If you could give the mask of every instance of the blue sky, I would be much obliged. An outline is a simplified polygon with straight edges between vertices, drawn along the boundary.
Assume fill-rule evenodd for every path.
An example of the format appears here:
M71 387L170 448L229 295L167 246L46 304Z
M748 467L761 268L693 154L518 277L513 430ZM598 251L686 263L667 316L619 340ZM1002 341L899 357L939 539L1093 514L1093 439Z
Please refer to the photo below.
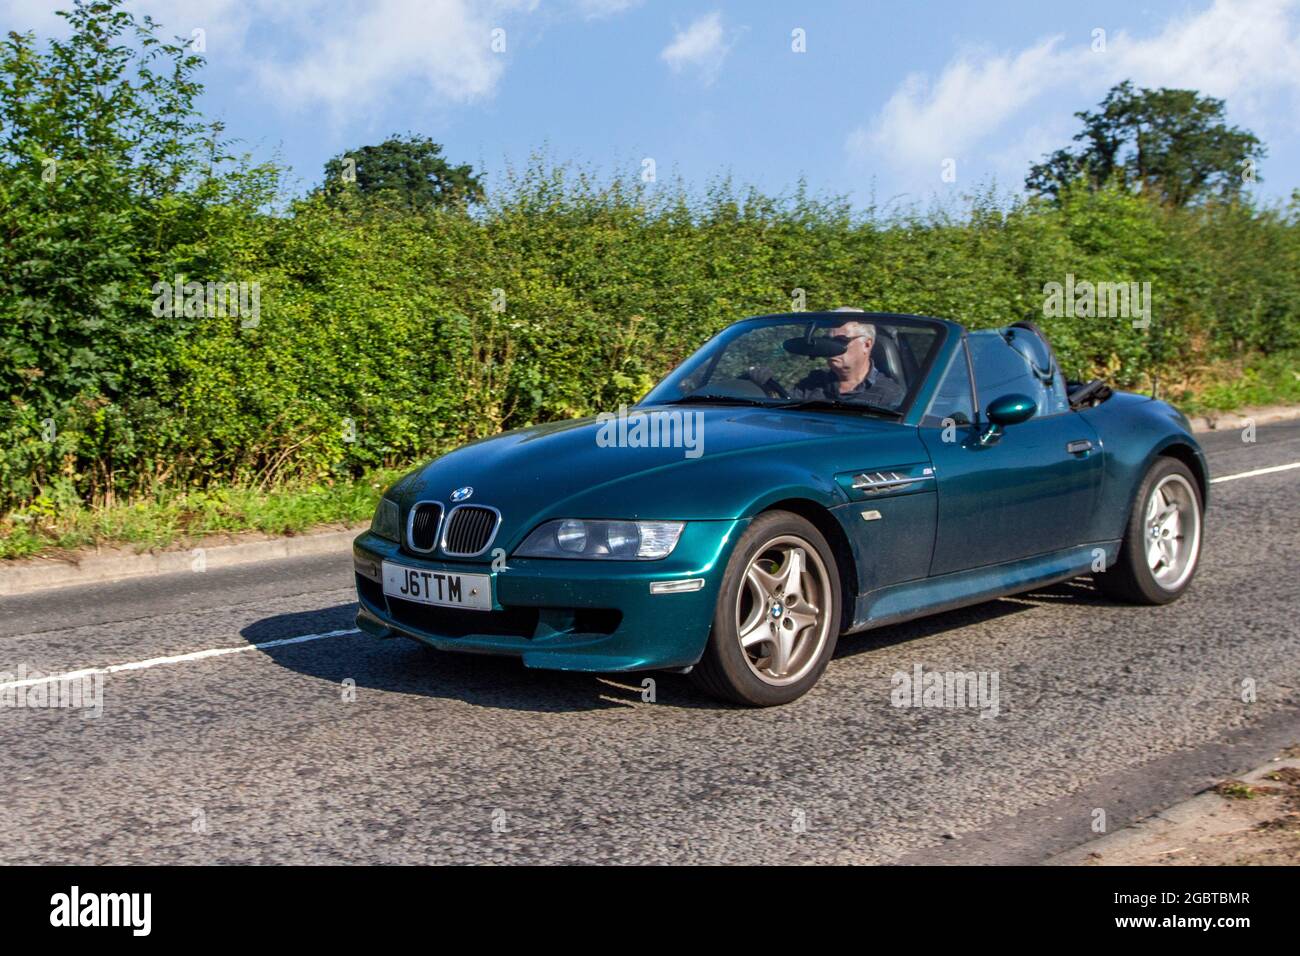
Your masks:
M309 186L329 156L409 130L443 142L449 157L486 170L489 189L509 160L518 165L543 146L552 159L640 173L644 158L653 158L660 182L678 174L695 186L725 172L773 193L788 189L803 175L815 192L845 194L861 206L872 197L923 201L991 182L1018 190L1029 162L1067 141L1078 126L1072 111L1093 106L1114 82L1190 87L1227 99L1230 121L1254 130L1270 148L1256 189L1267 199L1286 198L1300 183L1300 8L1298 0L1208 0L1138 4L1101 0L1089 4L1028 2L694 2L667 0L132 0L179 35L202 29L207 55L205 107L258 158L277 154ZM58 30L48 0L0 0L0 28ZM804 30L806 52L793 52L794 30Z

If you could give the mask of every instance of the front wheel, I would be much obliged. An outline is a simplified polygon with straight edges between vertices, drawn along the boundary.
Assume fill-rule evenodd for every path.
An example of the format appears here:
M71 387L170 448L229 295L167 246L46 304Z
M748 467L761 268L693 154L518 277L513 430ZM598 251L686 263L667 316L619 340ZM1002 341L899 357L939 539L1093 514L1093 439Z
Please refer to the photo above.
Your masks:
M721 699L749 706L769 706L787 703L803 695L816 683L831 657L838 637L841 601L838 568L824 536L808 520L789 512L773 511L759 515L736 544L722 581L708 645L691 676L704 691Z
M1186 465L1175 459L1161 457L1148 471L1137 496L1116 564L1095 578L1100 588L1108 594L1134 603L1157 605L1173 602L1187 589L1195 573L1201 548L1203 504L1197 481Z

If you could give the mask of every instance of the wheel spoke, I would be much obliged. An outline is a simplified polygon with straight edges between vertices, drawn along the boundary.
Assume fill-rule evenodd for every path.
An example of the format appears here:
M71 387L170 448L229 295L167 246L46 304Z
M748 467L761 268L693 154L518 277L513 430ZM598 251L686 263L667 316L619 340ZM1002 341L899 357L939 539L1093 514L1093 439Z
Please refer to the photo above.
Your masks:
M777 631L772 641L773 653L768 667L776 677L784 676L789 669L791 654L793 649L794 631L778 627Z
M787 616L794 622L793 634L797 635L802 632L805 628L816 625L818 617L816 612L810 613L802 610L791 610L787 612Z
M803 602L803 583L802 579L805 562L803 550L796 548L792 548L786 553L783 571L781 576L782 600L787 600L790 595L796 599L794 603Z
M772 640L772 633L765 614L760 613L751 625L741 630L739 637L742 647L747 649L763 642Z
M791 614L799 613L812 616L814 619L819 616L821 612L820 607L812 604L805 600L802 600L789 608Z
M748 570L746 576L751 585L756 588L761 598L765 600L767 596L778 591L782 584L781 579L762 568L755 562Z
M737 631L742 636L756 627L767 627L766 601L761 595L753 601L749 613L743 621L738 620Z

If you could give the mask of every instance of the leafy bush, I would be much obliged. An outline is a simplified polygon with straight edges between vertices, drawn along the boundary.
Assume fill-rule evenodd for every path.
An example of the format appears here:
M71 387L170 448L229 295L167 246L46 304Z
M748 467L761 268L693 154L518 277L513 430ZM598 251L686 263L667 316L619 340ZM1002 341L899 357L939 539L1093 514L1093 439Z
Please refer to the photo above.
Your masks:
M978 328L1030 318L1046 326L1069 373L1105 376L1122 386L1191 379L1200 367L1239 368L1242 357L1300 349L1300 194L1284 209L1234 202L1170 209L1117 189L1065 189L1055 204L980 193L931 209L854 212L843 199L814 199L803 186L787 197L769 197L720 182L697 194L681 186L598 180L581 170L534 161L495 191L481 209L430 208L318 195L286 201L276 167L235 162L194 110L196 60L109 2L90 2L72 11L72 37L39 52L31 38L12 35L0 48L0 378L0 513L41 515L76 503L165 498L233 485L246 488L346 486L376 469L395 467L509 427L592 413L632 401L713 333L745 314L849 306L947 316ZM1150 282L1154 309L1150 328L1136 331L1128 318L1044 317L1044 285L1071 275L1090 282ZM261 292L258 320L215 314L156 316L154 283L185 280L256 283Z

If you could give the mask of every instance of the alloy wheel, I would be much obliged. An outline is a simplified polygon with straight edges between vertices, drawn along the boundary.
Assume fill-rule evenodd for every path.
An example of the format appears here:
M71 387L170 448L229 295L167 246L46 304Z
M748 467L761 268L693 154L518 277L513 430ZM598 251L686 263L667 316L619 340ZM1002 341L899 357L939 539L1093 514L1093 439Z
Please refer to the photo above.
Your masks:
M766 542L749 562L736 601L736 632L746 661L753 672L764 682L778 686L796 682L816 665L830 631L829 615L831 584L827 570L816 550L806 541L795 535L782 535Z
M1167 591L1177 590L1187 579L1193 570L1199 553L1201 523L1199 501L1196 492L1182 475L1172 474L1159 481L1149 496L1144 516L1144 541L1147 564L1156 583Z

